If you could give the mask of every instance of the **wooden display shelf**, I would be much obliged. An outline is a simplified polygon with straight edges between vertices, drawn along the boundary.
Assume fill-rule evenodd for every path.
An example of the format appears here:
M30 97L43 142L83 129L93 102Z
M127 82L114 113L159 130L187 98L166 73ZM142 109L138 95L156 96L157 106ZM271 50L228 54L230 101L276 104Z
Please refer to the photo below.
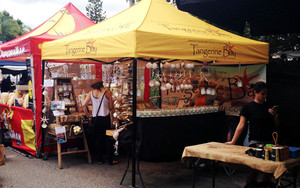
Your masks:
M69 135L70 131L74 130L68 130L67 134L66 132L67 140L77 139L81 138L83 140L84 148L85 149L80 150L63 152L61 148L61 144L57 142L58 162L58 166L61 170L62 166L62 155L74 154L79 153L86 153L88 161L91 165L92 162L85 134L82 120L82 116L79 114L72 114L68 115L56 116L56 126L61 125L61 126L65 126L70 128L72 124L75 124L81 127L82 132L78 135ZM65 108L67 112L66 114L71 112L78 112L78 110L74 93L74 88L72 82L71 83L72 78L68 77L56 77L58 78L54 78L54 87L53 100L60 101L58 100L63 100L63 98L68 98L69 101L74 100L76 104L65 104ZM57 91L59 87L63 87L64 83L67 88L69 89L61 92ZM72 86L72 91L71 89L69 90L70 83ZM63 93L67 93L69 95L64 96Z
M66 152L62 152L61 148L61 144L57 142L58 161L58 166L61 170L62 166L62 155L74 154L79 153L87 153L87 155L88 163L91 164L92 162L86 138L83 125L81 120L80 119L79 126L81 127L82 133L81 133L78 135L72 135L70 136L67 132L67 140L78 139L78 138L82 138L84 146L84 149L82 150L70 151ZM70 128L71 124L76 123L74 122L60 122L59 119L61 118L57 118L57 124L59 124L63 126L65 125L69 125ZM72 131L71 129L70 131Z

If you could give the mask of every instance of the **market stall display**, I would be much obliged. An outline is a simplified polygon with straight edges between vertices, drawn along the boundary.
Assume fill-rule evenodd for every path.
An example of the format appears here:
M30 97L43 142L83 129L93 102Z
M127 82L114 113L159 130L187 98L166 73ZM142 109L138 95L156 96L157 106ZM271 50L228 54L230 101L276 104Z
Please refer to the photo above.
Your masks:
M26 136L31 137L29 138L35 137L35 147L33 147L29 150L25 150L35 156L40 156L42 140L42 110L43 106L42 101L42 84L43 76L41 60L41 43L45 41L49 41L60 38L88 27L95 23L81 13L73 4L69 3L50 18L36 28L29 32L13 40L0 44L0 65L26 65L30 71L32 80L32 98L33 103L32 107L34 119L34 126L30 127L28 131L24 131ZM12 130L21 135L21 130L16 130L13 125ZM22 150L23 143L22 145L12 145L15 147Z
M143 97L143 101L156 100L159 102L154 104L154 108L162 108L160 112L168 114L170 108L175 109L179 103L184 112L188 108L192 108L193 100L190 99L203 91L207 95L202 98L197 96L194 101L203 104L206 100L213 101L206 96L218 93L217 89L214 84L200 76L200 72L196 70L196 64L202 68L204 74L205 68L209 65L234 65L236 66L250 64L264 64L268 63L268 44L241 37L225 31L204 22L186 13L179 11L171 5L161 0L142 0L142 1L117 15L110 18L87 29L55 41L43 43L42 48L42 57L43 61L59 60L67 62L88 63L95 63L97 62L116 65L128 62L132 62L132 74L127 76L132 78L132 117L133 134L131 143L135 143L136 133L138 128L143 128L143 125L138 125L138 118L143 119L142 117L138 117L137 106L144 106L138 104L138 99ZM249 80L246 73L246 78L243 77L242 87L237 87L237 82L230 85L242 91L249 88ZM143 81L138 75L140 67L144 67ZM135 174L135 155L132 155L133 173L133 177ZM178 71L173 71L175 65L183 62L184 60L184 66L180 65ZM154 78L157 73L148 69L160 69L161 67L169 70L158 70L158 76ZM154 109L149 109L150 113L145 109L142 113L151 116ZM151 139L155 139L155 132L149 131L148 134L152 136ZM242 75L238 74L234 81L238 81ZM133 144L133 151L135 151L137 145ZM189 124L181 124L187 127L192 126ZM180 80L180 73L185 77ZM145 108L152 106L144 104ZM192 71L196 71L194 77ZM192 125L198 124L195 121ZM227 74L222 76L226 78ZM135 183L133 179L133 188ZM194 89L195 85L199 86ZM156 91L153 87L157 87ZM172 92L172 96L168 95ZM142 94L144 90L144 97Z

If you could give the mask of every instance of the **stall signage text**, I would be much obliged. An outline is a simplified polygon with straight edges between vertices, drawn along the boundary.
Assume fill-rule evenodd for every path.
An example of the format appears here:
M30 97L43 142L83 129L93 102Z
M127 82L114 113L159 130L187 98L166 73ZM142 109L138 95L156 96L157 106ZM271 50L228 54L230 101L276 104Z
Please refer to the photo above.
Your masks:
M0 50L1 51L0 58L8 58L21 55L25 53L26 52L25 47L20 47L16 46L14 49L3 51L4 50Z
M192 54L195 55L200 55L204 58L218 58L222 57L229 58L233 59L236 58L236 53L233 49L234 45L232 45L229 43L227 44L225 44L222 49L216 49L213 47L212 49L199 47L197 44L191 44L192 48Z
M70 45L65 45L66 49L66 55L78 56L87 55L85 54L92 55L96 55L97 53L97 47L94 46L95 40L91 40L86 42L84 47L70 47Z

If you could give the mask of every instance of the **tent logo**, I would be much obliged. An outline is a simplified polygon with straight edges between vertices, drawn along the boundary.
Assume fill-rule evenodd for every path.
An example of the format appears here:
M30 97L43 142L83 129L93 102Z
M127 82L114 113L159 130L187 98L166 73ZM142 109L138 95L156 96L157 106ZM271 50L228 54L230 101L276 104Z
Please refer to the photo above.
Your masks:
M70 47L69 45L65 45L66 49L66 55L79 56L86 55L84 54L92 55L96 55L97 53L97 47L94 46L94 44L96 40L91 40L86 42L85 47Z
M216 49L212 49L202 48L200 47L196 44L191 44L193 48L193 55L201 55L205 58L218 57L222 56L222 50Z
M233 60L236 56L236 52L233 49L234 45L232 45L229 43L227 44L226 44L220 49L215 49L215 47L211 48L204 48L197 45L199 44L191 44L192 48L193 48L192 51L193 51L192 54L195 55L200 55L204 58L233 58Z
M223 45L223 55L224 57L228 57L235 58L236 56L236 52L234 51L233 50L234 45L231 45L230 42L227 44L226 43L224 47Z
M22 55L26 52L25 47L19 47L17 46L13 49L4 51L0 50L1 51L0 58L8 58L16 56Z

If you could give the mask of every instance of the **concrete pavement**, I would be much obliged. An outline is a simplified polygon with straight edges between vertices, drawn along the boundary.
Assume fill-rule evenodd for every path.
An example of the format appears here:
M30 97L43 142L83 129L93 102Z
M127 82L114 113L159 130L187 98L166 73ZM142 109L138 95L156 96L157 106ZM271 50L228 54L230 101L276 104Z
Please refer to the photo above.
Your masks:
M37 187L50 188L58 187L69 188L93 187L110 188L119 188L130 187L131 183L131 172L127 173L123 185L119 185L127 164L127 159L126 155L122 153L117 159L121 162L117 165L111 166L107 164L100 165L87 163L87 158L83 155L69 155L63 156L62 169L58 169L57 156L50 156L47 161L39 158L29 158L7 148L5 148L6 162L5 166L0 166L0 188L33 188ZM188 169L179 161L154 163L150 162L140 161L140 170L146 187L152 188L156 187L171 188L188 188L192 187L192 169ZM229 176L225 173L223 167L218 167L216 174L216 187L225 188L238 188L243 187L247 175L247 171L236 171L233 175ZM207 188L211 187L211 171L208 167L197 171L197 182L196 187ZM138 176L136 176L136 180L138 187L142 187Z

